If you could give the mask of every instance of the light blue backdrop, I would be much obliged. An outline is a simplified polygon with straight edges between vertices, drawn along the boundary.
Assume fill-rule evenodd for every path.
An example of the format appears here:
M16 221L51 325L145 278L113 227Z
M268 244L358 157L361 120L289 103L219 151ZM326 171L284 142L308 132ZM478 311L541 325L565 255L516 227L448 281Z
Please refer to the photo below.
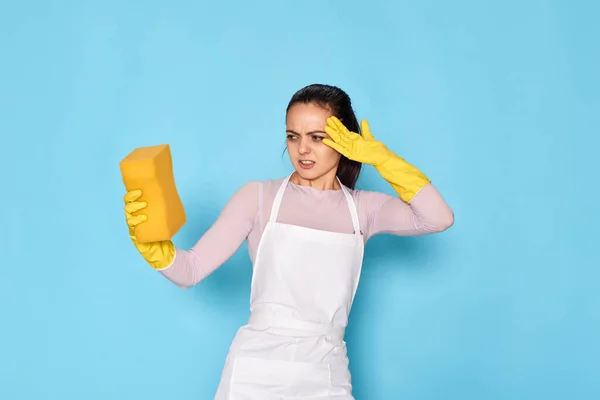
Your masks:
M248 180L280 178L291 170L283 150L284 109L293 91L313 82L338 84L352 95L359 117L368 119L375 136L429 175L455 211L455 227L440 235L416 238L379 237L368 243L365 268L347 336L357 399L487 399L592 399L600 397L600 338L598 232L598 163L600 114L599 3L591 1L418 2L284 1L169 1L42 1L4 2L0 9L0 129L3 157L0 299L0 399L211 399L214 392L231 338L248 316L250 266L245 245L226 265L190 291L180 290L149 268L128 240L121 203L124 190L117 162L136 147L164 143L172 145L176 180L190 220L175 238L176 245L189 248L208 228L232 193ZM358 187L394 193L372 168L366 168Z

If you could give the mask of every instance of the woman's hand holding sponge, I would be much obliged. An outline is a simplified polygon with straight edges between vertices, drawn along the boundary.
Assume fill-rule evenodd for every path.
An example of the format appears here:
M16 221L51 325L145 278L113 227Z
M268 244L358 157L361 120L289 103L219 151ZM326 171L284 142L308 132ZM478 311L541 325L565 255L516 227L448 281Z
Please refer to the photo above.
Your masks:
M136 248L147 262L155 269L159 270L164 269L171 265L175 256L175 248L171 240L174 235L186 222L186 215L175 184L169 145L160 145L136 149L120 162L120 167L124 183L127 191L124 197L126 221L129 229L129 235Z

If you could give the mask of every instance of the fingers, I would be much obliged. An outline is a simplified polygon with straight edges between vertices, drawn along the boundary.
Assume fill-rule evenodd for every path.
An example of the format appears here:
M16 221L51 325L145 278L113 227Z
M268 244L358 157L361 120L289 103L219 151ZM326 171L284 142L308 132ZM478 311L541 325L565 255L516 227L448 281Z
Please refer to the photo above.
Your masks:
M374 137L371 132L367 121L366 120L362 120L361 123L361 131L363 138L367 139L374 140Z
M128 203L132 202L140 198L142 194L142 191L140 190L132 190L130 191L129 191L125 194L124 199L125 202Z
M125 206L124 210L126 218L127 225L132 228L141 223L147 221L147 216L143 214L131 215L147 207L147 202L140 201L136 201L142 194L141 190L131 190L126 193L124 197L125 202Z
M352 133L345 127L341 121L334 116L327 118L327 124L324 129L327 134L337 143L344 142L348 143L353 140Z
M128 202L130 203L126 203L125 208L126 213L132 214L139 211L143 209L147 206L147 202Z
M332 126L332 128L336 129L341 133L345 134L348 133L348 129L345 126L337 117L333 116L329 118L328 117L327 123L328 121L328 125Z
M328 126L331 130L335 130L341 138L346 140L349 143L363 139L361 135L355 132L348 130L346 126L336 117L332 116L327 119L327 126L325 129L328 133Z
M327 134L334 142L339 143L343 142L345 140L337 129L327 126L323 129Z
M134 227L138 225L143 222L147 221L147 216L142 214L142 215L131 216L128 218L127 219L127 223L130 227Z
M348 131L346 127L343 124L337 117L333 116L329 117L326 121L327 127L331 128L333 130L337 131L340 135L345 136L347 135Z
M339 153L347 157L348 157L348 152L345 147L326 138L322 140L322 143L330 147Z
M345 126L337 117L333 116L332 116L328 118L326 122L328 127L336 131L341 135L343 136L347 136L349 132L347 128Z

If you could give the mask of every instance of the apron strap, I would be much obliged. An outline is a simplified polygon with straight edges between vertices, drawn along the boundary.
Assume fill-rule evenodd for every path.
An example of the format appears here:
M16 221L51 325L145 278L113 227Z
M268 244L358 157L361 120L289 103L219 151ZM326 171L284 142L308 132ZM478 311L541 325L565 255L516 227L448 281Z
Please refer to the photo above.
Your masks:
M338 181L345 195L350 211L354 230L354 234L358 235L362 235L360 228L360 224L356 205L354 199L338 178Z
M290 178L293 173L289 175L288 175L282 183L276 195L273 203L272 206L270 217L270 222L276 222L283 196L284 193Z
M353 198L349 192L341 182L339 178L336 177L345 196L347 201L348 206L350 211L355 235L362 235L360 228L360 224L356 205ZM276 222L279 211L282 201L283 196L288 183L293 173L289 175L284 179L277 193L273 202L270 216L269 221L272 222Z

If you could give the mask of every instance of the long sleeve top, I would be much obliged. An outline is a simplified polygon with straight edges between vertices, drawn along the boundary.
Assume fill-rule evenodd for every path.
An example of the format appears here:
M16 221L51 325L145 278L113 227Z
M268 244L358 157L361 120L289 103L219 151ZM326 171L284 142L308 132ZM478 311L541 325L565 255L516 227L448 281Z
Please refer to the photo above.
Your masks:
M269 219L274 198L283 181L283 178L267 181L252 181L244 185L231 197L214 223L189 250L176 248L173 263L159 272L173 283L183 288L188 288L195 285L225 263L241 246L246 241L251 261L254 262L263 231ZM444 231L453 224L453 212L433 184L428 182L408 204L397 197L379 192L349 189L357 207L360 225L365 242L375 235L384 233L401 236L414 236ZM353 233L353 225L347 201L342 190L321 190L288 182L278 214L277 222L342 233Z

